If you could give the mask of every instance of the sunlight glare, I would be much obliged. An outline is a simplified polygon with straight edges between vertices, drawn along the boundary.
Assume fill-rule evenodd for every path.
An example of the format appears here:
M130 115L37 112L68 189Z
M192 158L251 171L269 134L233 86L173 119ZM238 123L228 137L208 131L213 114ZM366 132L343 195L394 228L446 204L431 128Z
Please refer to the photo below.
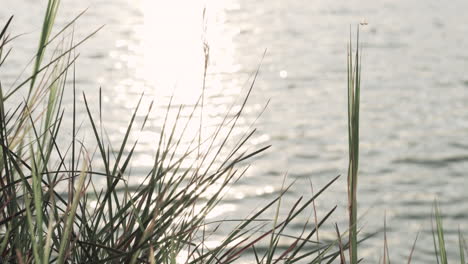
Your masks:
M173 1L149 0L144 0L142 4L142 10L144 18L144 23L140 32L141 36L143 66L138 69L136 73L138 77L146 81L148 86L152 87L156 90L158 95L171 96L173 92L178 97L186 103L199 96L203 75L204 65L203 42L203 1L185 1L177 0ZM172 91L175 87L176 91Z

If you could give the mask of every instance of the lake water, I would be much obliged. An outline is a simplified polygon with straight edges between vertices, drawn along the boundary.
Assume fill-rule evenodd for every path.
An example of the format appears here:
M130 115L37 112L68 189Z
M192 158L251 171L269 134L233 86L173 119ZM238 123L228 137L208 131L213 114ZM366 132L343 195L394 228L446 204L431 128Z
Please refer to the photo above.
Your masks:
M63 0L57 23L63 25L85 8L90 7L77 24L75 38L80 39L101 25L106 25L98 34L78 49L80 55L77 67L77 85L96 104L99 86L103 90L106 126L111 141L117 143L124 133L128 120L141 92L145 92L144 108L155 97L158 106L150 120L147 132L134 136L141 138L133 166L135 174L142 173L151 167L151 155L169 96L175 94L175 103L191 105L200 94L203 74L203 31L210 48L210 65L207 78L205 126L207 130L219 123L228 106L243 93L266 51L254 89L239 127L242 133L257 117L267 102L271 100L266 110L254 125L258 130L250 145L260 147L272 143L272 148L255 160L246 176L230 190L217 216L232 217L247 216L254 208L271 200L280 189L285 173L288 181L297 181L285 199L289 202L302 195L310 196L310 178L316 190L337 175L344 175L317 201L318 217L322 216L335 205L339 205L335 217L324 226L323 237L333 239L334 220L345 230L346 208L347 138L346 95L346 46L349 39L349 24L355 25L365 19L368 23L361 31L363 49L359 199L365 234L382 230L385 212L387 217L389 249L392 261L399 263L406 259L417 232L421 232L413 263L434 263L430 220L434 198L438 199L443 212L449 250L456 258L458 227L468 232L468 174L468 51L467 2L459 0L447 2L431 0L337 1L276 0L264 1L231 0L206 2L206 31L203 22L203 3L198 1L91 0L79 1ZM5 87L9 87L35 50L45 6L44 1L2 0L0 21L5 21L9 15L16 14L11 31L26 34L17 39L6 71L0 72ZM365 242L360 253L367 263L376 263L383 254L383 233ZM65 98L66 107L70 107L71 97L69 93Z

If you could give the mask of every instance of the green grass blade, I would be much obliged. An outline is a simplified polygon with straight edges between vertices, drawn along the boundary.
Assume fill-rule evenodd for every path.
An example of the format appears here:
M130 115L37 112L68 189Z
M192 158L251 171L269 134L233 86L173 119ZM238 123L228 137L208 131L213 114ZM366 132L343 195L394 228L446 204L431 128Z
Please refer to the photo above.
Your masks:
M348 178L348 197L349 219L349 237L350 245L349 252L351 264L355 264L358 262L357 243L357 199L359 152L359 121L360 99L360 67L359 44L359 28L358 26L357 34L355 58L354 64L352 56L353 52L351 42L351 38L348 47L348 64L347 68L348 80L348 135L349 155Z
M77 208L83 192L84 191L85 181L87 175L86 170L87 172L87 163L85 159L78 181L77 191L74 196L71 206L67 211L66 222L64 231L63 235L61 239L60 247L58 253L58 259L56 263L61 264L65 263L67 254L67 247L69 246L70 238L73 228L73 224Z
M459 245L460 262L462 264L466 264L465 259L465 255L464 250L465 246L464 245L464 241L459 227L458 233Z

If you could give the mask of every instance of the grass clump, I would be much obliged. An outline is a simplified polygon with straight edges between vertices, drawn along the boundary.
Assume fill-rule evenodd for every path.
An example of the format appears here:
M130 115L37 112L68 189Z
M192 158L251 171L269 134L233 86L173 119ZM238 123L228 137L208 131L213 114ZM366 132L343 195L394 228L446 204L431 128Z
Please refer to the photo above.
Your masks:
M0 172L0 254L2 262L12 263L233 263L248 253L257 263L288 263L333 261L339 254L334 241L318 244L312 237L336 209L334 208L310 230L306 224L301 235L293 237L294 242L285 247L283 240L292 238L286 234L287 227L303 212L311 210L314 202L336 179L331 181L310 198L300 197L282 220L278 214L264 224L266 212L280 201L290 186L285 187L276 198L250 216L243 219L214 247L208 247L204 241L222 225L223 221L208 223L205 218L220 202L229 185L244 175L247 161L270 147L266 146L248 152L245 145L255 133L254 129L237 138L232 137L253 85L255 77L237 111L231 108L213 134L202 138L199 133L187 142L182 142L197 109L202 108L203 98L191 109L188 122L180 121L184 106L177 107L176 122L170 123L167 117L174 107L168 106L165 120L156 143L152 167L137 186L129 184L132 159L138 141L130 142L130 133L144 130L152 108L146 110L143 122L137 121L141 100L137 103L120 144L116 147L107 142L102 124L102 104L96 108L90 105L86 95L82 94L83 104L78 104L75 79L76 48L96 32L81 40L67 39L59 36L65 32L73 31L73 21L52 35L54 22L60 1L49 0L37 51L32 58L32 73L22 81L7 90L0 86ZM78 107L83 107L97 147L86 145L79 139L82 129L77 119ZM9 51L7 47L14 39L7 30L14 19L10 18L2 28L0 38L1 67L5 67ZM72 86L73 104L71 113L66 113L62 103L67 86ZM71 134L63 132L62 123L66 115L72 118ZM103 178L104 186L95 184Z

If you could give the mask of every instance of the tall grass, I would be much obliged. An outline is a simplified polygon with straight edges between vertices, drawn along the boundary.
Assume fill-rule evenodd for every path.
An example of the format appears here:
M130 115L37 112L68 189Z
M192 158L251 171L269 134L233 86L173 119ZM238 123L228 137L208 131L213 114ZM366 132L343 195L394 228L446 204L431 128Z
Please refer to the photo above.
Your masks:
M355 264L361 261L358 256L359 241L358 236L358 201L357 196L358 192L359 144L360 105L361 75L361 53L359 35L359 24L357 28L356 46L353 50L351 34L348 46L347 59L348 121L348 134L349 154L348 177L347 185L348 191L348 206L349 220L348 224L349 230L349 254L350 263ZM438 264L448 264L448 259L442 217L437 201L434 204L432 227L432 232L433 238L435 259ZM384 222L384 240L382 264L391 263L387 240L386 223L386 216ZM465 251L468 251L466 244L461 231L459 231L459 253L460 263L465 263ZM411 248L407 263L411 263L419 235L418 233ZM341 263L346 263L343 253L341 259Z
M350 262L354 264L358 262L358 249L357 245L358 241L357 236L357 211L358 207L357 203L358 181L359 149L359 121L360 99L360 86L361 76L359 45L359 28L358 26L357 34L355 55L353 55L352 40L351 35L348 47L347 72L348 80L347 84L348 88L348 131L349 153L348 180L348 200L349 222L349 241L350 245L349 250Z
M312 237L334 212L333 208L311 228L306 224L301 235L295 236L287 235L288 226L306 211L313 210L314 201L337 179L335 178L310 197L300 197L284 218L277 214L272 218L268 218L269 209L278 204L290 187L286 186L277 197L252 215L238 221L238 225L223 238L218 246L208 247L204 241L226 222L207 222L206 217L221 201L227 188L245 174L247 161L268 149L269 145L248 151L246 145L255 133L255 128L236 138L232 137L259 72L255 76L238 108L231 107L213 134L202 137L201 131L186 144L186 133L198 109L203 110L203 94L190 111L188 121L180 121L184 106L178 107L175 122L169 122L168 116L174 107L169 104L159 137L156 141L152 166L138 186L130 185L132 161L138 142L130 142L130 133L144 130L153 104L144 113L145 118L141 123L136 117L142 112L141 99L136 105L120 144L114 147L105 139L105 129L102 125L102 106L100 97L98 106L92 106L83 92L82 97L84 104L79 104L75 76L76 48L98 31L76 42L73 37L66 39L58 36L66 32L73 32L72 26L76 18L52 36L55 17L58 11L59 1L49 0L47 6L37 52L32 58L32 73L6 90L0 86L0 137L1 149L0 170L2 176L0 182L0 253L2 261L16 263L186 263L231 263L248 254L258 263L296 263L306 261L313 263L331 262L339 256L335 241L317 243ZM80 106L86 114L97 148L96 152L79 140L80 122L76 119ZM0 38L1 67L8 66L6 49L14 39L7 32L12 21L11 17L2 28ZM73 99L72 112L65 112L61 99L71 82ZM72 117L71 136L63 132L62 122L67 115ZM283 242L292 238L293 242L285 247ZM97 185L98 179L104 179L105 185ZM271 224L264 225L265 219L270 219Z

